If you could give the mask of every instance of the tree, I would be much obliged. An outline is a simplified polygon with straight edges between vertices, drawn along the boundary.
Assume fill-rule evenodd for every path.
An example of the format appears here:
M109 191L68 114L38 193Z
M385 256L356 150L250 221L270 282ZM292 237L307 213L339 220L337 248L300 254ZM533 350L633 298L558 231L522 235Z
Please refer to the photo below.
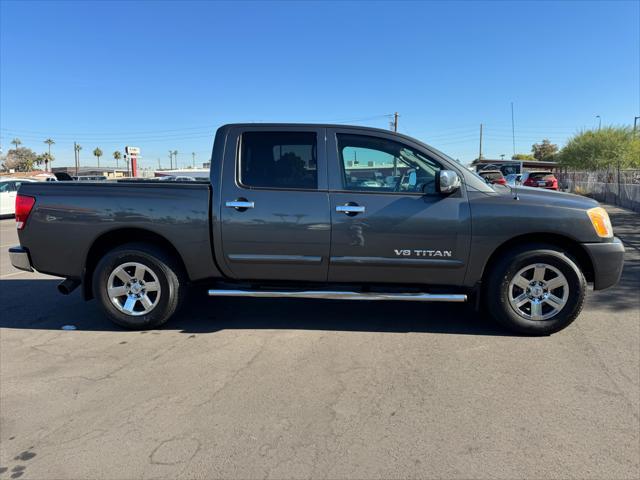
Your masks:
M38 162L38 156L30 148L21 147L8 151L6 158L3 165L4 169L15 169L15 171L24 172L32 171L34 165Z
M51 154L51 145L56 143L55 142L55 141L50 138L48 138L43 142L48 145L48 156L46 160L45 161L45 171L48 171L48 167L49 163L53 161L54 157Z
M116 168L118 168L118 163L119 161L122 157L122 155L120 151L114 151L113 154L113 158L115 159L116 163Z
M559 159L562 164L569 167L590 170L604 169L612 167L619 168L640 168L640 138L634 137L632 129L627 126L616 127L610 126L595 130L588 130L580 132L570 139L559 155Z
M535 159L534 155L530 154L517 153L512 156L512 160L535 160Z
M103 156L103 151L98 147L97 147L93 150L93 154L97 159L97 166L100 167L100 157Z
M22 143L22 141L18 138L14 138L11 142L11 144L15 145L15 150L17 151L19 147Z
M48 171L48 167L49 165L54 159L53 155L52 155L48 152L44 152L44 153L38 156L37 159L36 163L40 164L44 163L45 165L45 171Z
M173 153L175 161L175 168L178 169L178 164L177 159L178 151L176 150L174 150Z
M544 139L541 143L532 145L532 150L534 158L539 161L552 161L559 150L557 145L551 143L548 139Z

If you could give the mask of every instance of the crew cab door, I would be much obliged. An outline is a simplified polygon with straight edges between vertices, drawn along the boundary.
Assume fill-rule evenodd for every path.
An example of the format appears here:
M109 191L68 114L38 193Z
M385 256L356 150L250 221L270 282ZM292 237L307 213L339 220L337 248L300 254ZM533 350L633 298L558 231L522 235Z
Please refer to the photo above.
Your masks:
M227 136L220 189L219 208L222 248L215 251L218 263L228 276L241 280L264 279L302 281L327 281L330 241L330 220L326 162L325 129L310 127L293 127L240 126L232 128Z
M436 184L439 170L455 168L442 158L418 144L391 134L346 128L334 128L327 131L332 234L329 280L337 282L367 282L454 285L463 283L468 256L470 237L470 211L464 186L453 194L443 195L437 192Z

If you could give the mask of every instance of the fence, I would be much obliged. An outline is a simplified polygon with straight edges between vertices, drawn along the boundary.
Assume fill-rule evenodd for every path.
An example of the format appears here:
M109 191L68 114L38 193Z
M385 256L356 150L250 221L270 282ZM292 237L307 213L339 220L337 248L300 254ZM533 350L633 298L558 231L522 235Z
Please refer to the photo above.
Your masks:
M585 172L562 171L557 173L561 188L570 192L588 196L602 202L613 204L640 212L640 169L619 170L613 169L609 170Z

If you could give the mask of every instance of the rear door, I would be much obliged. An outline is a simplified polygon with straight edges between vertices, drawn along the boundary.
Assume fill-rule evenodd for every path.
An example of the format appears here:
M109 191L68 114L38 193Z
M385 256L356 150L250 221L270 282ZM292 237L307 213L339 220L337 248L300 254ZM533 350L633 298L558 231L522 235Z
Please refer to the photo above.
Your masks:
M325 141L325 129L313 127L238 127L229 130L225 148L220 197L221 252L217 252L217 260L227 275L241 280L264 279L303 281L327 281L330 241L330 224Z
M464 186L450 196L441 195L435 190L439 170L453 168L419 145L390 134L369 132L363 129L328 129L328 147L332 235L329 280L337 282L419 283L439 285L453 285L462 283L467 263L470 239L470 210Z

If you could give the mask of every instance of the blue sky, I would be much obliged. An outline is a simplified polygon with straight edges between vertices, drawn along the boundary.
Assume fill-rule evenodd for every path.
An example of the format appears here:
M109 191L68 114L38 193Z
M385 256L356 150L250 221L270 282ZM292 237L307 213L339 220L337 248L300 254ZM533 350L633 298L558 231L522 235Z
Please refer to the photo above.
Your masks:
M53 137L56 166L73 164L73 140L83 145L82 164L96 163L90 153L97 145L105 152L104 163L127 144L141 147L144 165L168 164L168 149L177 150L180 165L191 161L191 151L199 163L210 156L214 130L222 123L244 121L319 122L350 123L388 128L389 119L383 115L400 112L399 130L431 144L466 163L477 156L479 123L485 124L484 155L489 158L512 153L510 102L515 103L516 151L529 152L532 143L546 137L561 144L576 130L597 126L599 114L605 124L631 124L640 111L640 2L577 2L246 2L22 2L0 1L0 137L3 153L12 146L8 143L16 136L35 151L45 151L44 138Z

